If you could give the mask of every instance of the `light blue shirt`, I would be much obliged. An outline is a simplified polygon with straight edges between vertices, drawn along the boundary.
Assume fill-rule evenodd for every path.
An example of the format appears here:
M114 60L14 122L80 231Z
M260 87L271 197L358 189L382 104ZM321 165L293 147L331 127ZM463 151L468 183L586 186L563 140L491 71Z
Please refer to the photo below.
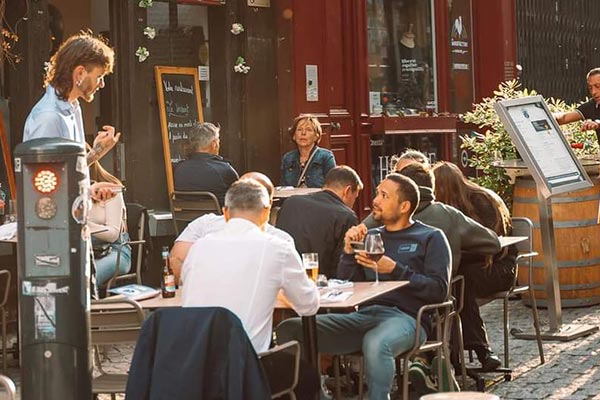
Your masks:
M72 103L59 99L54 88L50 85L47 85L45 94L32 109L25 123L23 138L24 142L32 139L58 137L73 140L85 145L85 136L81 108L78 100Z

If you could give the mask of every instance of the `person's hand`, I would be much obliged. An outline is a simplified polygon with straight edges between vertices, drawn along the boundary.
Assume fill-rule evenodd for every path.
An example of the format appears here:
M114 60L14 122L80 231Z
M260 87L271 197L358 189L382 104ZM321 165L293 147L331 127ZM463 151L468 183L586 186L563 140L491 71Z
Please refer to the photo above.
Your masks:
M117 193L122 192L123 186L114 183L104 182L98 182L90 185L90 197L95 201L106 201L111 199L117 195Z
M119 140L121 134L120 132L115 134L115 128L108 125L102 127L103 130L99 131L98 134L94 140L92 148L88 153L87 158L88 165L100 159L114 147Z
M596 130L600 127L600 123L595 120L585 120L582 125L581 127L581 131Z
M362 223L350 228L346 233L344 239L344 252L350 255L353 251L351 244L352 241L363 241L366 234L368 230L366 226Z
M377 263L368 257L365 251L355 251L355 259L358 263L364 267L369 268L374 270L377 269L379 273L390 274L396 266L396 262L388 256L382 256Z

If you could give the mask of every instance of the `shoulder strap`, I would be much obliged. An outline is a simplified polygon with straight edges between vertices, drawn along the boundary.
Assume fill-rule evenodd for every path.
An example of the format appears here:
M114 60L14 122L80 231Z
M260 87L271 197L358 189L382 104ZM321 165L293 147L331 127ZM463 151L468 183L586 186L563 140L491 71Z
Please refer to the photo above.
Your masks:
M310 164L316 153L316 151L318 146L315 145L299 177L297 182L296 187L299 187L307 171Z

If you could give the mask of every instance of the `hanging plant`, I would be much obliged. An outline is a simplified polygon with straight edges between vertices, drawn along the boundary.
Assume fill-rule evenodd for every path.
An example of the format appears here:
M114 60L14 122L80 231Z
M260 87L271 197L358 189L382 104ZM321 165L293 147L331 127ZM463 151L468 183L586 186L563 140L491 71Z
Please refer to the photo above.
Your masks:
M244 28L242 24L240 23L233 23L231 27L230 32L235 35L238 35L244 32Z
M156 32L155 28L147 26L143 31L143 34L151 40L155 38L156 34Z
M153 0L140 0L138 4L139 7L144 8L152 7L153 5Z
M240 73L247 74L250 70L251 68L247 65L245 60L242 56L238 56L235 63L234 67L234 71L238 73Z

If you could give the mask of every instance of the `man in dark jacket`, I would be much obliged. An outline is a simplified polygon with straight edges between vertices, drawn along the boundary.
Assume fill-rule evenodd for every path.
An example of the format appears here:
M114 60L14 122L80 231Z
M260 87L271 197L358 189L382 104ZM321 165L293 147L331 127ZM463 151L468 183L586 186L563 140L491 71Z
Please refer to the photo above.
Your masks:
M338 277L355 281L374 280L376 268L381 280L408 280L409 284L393 291L377 297L361 306L358 311L347 314L317 315L317 326L319 350L326 353L343 354L362 351L365 358L370 400L389 399L395 370L395 357L409 350L414 345L417 313L421 306L442 301L447 299L451 268L451 257L448 243L441 231L411 219L419 203L419 192L414 182L398 174L391 174L378 186L377 195L373 202L374 217L382 226L371 231L380 233L384 241L385 253L376 263L363 253L353 254L351 241L363 240L367 233L365 225L354 226L346 234L344 240L344 251L338 266ZM277 330L277 340L302 339L302 328L300 320L296 318L282 322ZM426 331L430 328L428 322L424 321Z
M278 214L276 227L290 234L294 239L297 251L301 254L317 252L319 256L319 273L325 274L329 278L335 278L338 261L343 249L344 236L348 229L358 223L358 218L352 208L363 186L359 176L353 169L347 166L336 166L327 173L322 191L305 195L293 196L285 200Z
M182 161L176 166L174 174L174 186L176 191L207 191L213 193L219 201L220 206L224 206L224 200L225 194L232 183L238 180L238 174L228 161L219 156L220 142L220 128L211 123L199 123L192 128L189 135L190 146L193 152L186 160Z

